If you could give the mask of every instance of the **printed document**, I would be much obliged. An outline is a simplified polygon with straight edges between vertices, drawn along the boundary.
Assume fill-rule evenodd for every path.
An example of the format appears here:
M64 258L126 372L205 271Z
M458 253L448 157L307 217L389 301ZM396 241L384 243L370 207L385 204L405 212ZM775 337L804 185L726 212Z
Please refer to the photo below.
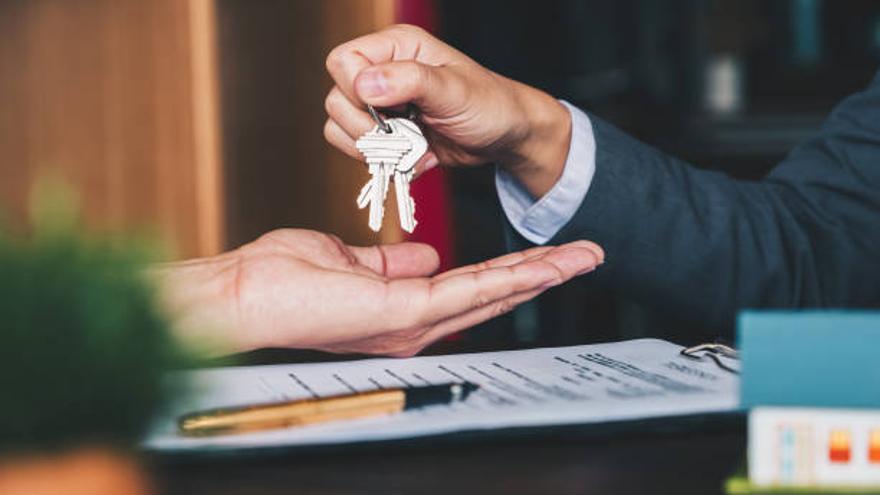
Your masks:
M722 369L712 359L695 360L678 354L683 347L657 339L641 339L616 343L399 359L371 359L343 362L218 368L177 373L170 379L183 380L193 393L191 400L178 404L168 417L161 420L143 445L149 449L168 451L240 449L308 445L320 445L409 438L454 432L549 425L581 424L733 411L738 407L738 375ZM176 430L176 416L204 409L329 396L379 389L446 383L470 380L481 387L464 402L409 410L400 414L242 434L194 438L181 437Z

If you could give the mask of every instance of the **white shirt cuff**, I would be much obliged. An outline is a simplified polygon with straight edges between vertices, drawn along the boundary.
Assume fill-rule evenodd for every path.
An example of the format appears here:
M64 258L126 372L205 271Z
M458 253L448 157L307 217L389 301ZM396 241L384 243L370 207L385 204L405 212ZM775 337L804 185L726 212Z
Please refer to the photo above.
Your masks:
M541 198L536 201L514 177L499 167L496 170L495 182L501 205L510 223L523 237L536 244L543 244L550 240L576 213L588 191L595 171L596 145L592 125L589 118L584 112L565 101L560 101L569 110L572 121L572 133L570 146L562 175L557 183Z

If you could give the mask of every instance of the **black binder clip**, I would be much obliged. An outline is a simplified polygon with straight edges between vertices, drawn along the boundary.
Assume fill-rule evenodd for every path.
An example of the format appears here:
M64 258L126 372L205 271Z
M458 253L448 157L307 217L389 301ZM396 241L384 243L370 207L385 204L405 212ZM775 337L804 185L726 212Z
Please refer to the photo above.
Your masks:
M722 361L721 357L725 358L739 360L739 352L735 349L724 344L712 343L707 343L683 349L680 352L681 355L690 359L701 360L705 357L707 357L714 361L719 368L734 374L739 374L739 370L730 366Z

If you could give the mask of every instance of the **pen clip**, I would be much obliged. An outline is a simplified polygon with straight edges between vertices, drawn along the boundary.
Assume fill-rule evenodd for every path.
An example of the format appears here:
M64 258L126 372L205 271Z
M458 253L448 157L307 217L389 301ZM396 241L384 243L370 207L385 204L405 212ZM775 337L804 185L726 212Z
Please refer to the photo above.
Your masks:
M697 360L702 360L707 357L714 361L718 367L725 371L739 375L739 370L728 365L720 358L725 358L739 360L739 352L735 349L727 345L716 343L706 343L682 349L679 354L687 358Z

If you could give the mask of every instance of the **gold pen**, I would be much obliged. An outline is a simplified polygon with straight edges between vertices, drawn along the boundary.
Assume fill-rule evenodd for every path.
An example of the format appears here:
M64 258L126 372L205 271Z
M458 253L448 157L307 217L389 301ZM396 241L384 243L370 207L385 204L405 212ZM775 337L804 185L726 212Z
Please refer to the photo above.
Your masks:
M464 401L479 386L469 382L418 387L383 389L359 393L254 405L206 410L185 415L179 418L178 425L180 433L187 436L198 436L239 433L312 424L390 414L424 406Z

